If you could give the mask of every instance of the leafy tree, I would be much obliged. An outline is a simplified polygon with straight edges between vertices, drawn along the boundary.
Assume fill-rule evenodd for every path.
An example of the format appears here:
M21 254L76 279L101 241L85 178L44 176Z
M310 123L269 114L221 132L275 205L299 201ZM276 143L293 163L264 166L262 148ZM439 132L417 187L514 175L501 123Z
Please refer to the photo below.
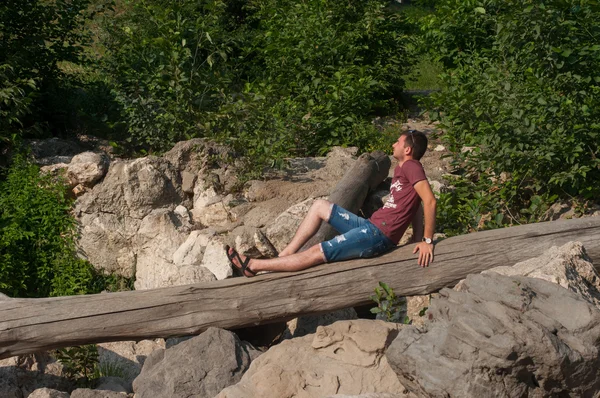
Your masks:
M70 62L76 64L82 63L83 46L86 42L86 31L82 28L85 21L94 13L88 10L91 0L57 0L53 1L35 0L5 0L0 5L0 141L5 145L24 135L39 134L46 130L60 129L65 117L64 100L61 96L64 92L65 77L60 67L61 63Z
M600 171L599 148L600 120L600 46L597 41L600 36L600 4L596 1L556 0L548 1L504 1L501 8L494 2L467 2L453 10L456 0L441 1L440 27L431 29L432 46L446 47L441 56L458 52L464 36L484 38L482 26L489 35L488 39L473 42L468 54L455 58L456 64L441 77L446 87L433 97L432 106L448 130L443 137L455 155L456 167L464 171L461 179L456 184L456 193L442 197L442 203L447 205L442 213L442 223L459 232L468 230L537 220L548 204L560 197L590 199L597 198L599 193ZM449 13L453 17L444 19Z

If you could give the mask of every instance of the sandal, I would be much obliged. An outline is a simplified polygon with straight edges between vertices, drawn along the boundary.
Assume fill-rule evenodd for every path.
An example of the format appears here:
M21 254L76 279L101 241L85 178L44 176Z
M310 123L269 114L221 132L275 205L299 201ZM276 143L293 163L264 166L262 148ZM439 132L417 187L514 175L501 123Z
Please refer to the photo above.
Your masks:
M227 256L231 264L232 268L246 277L256 276L256 272L250 269L248 265L250 261L250 257L246 257L245 261L243 261L237 252L229 246L227 245L225 248ZM236 258L241 266L241 268L236 265L233 261ZM246 275L247 271L251 276ZM230 251L231 248L231 253Z

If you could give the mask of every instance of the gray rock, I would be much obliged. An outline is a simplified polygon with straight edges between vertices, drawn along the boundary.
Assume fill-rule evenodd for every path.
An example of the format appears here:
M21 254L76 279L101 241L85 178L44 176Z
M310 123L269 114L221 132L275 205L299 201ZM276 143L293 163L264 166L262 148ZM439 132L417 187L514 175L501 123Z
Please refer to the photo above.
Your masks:
M200 265L203 257L204 251L209 242L211 237L215 235L214 232L207 229L208 230L200 230L192 231L184 243L177 249L173 255L173 263L180 266L191 265Z
M127 393L131 392L131 383L120 377L110 376L106 377L102 377L98 379L95 390L105 390L122 393Z
M123 393L106 390L96 390L80 388L75 390L71 393L70 398L126 398L127 394Z
M182 188L184 192L189 194L193 194L195 185L197 179L197 175L193 173L187 171L183 171L181 174L182 178Z
M105 343L98 344L98 357L100 369L108 370L111 372L106 376L117 376L124 381L123 387L128 391L131 391L131 384L135 378L139 375L145 362L154 352L163 350L166 342L162 339L155 339L157 340L128 341Z
M207 269L215 276L217 280L222 280L227 278L233 276L233 271L225 249L225 245L220 237L214 235L210 240L205 250L201 266Z
M71 387L71 383L63 374L63 366L46 352L40 352L35 354L25 355L8 358L0 361L0 397L15 398L28 397L34 390L42 388L48 388L61 391L68 391Z
M266 229L265 235L277 250L280 253L292 239L315 199L314 198L310 198L302 202L292 206L270 223Z
M69 398L70 396L68 393L48 388L40 388L35 390L27 397L30 398Z
M433 300L428 312L429 322L422 327L409 327L402 329L387 351L386 356L404 386L419 397L494 397L591 396L600 389L600 375L597 371L600 360L600 311L577 294L551 283L538 279L514 276L510 277L490 273L468 276L461 292L443 288L441 298Z
M110 165L108 173L102 182L98 184L88 193L80 197L76 202L75 211L80 223L80 235L78 246L80 254L91 262L96 268L131 278L137 265L136 257L141 249L135 246L134 241L144 218L157 209L173 210L179 205L186 205L178 173L168 161L153 156L129 161L115 161ZM187 236L186 227L178 215L173 221L177 228L182 228Z
M194 396L198 398L207 397L212 398L227 386L237 383L248 368L252 359L258 355L257 351L246 343L241 342L233 333L220 329L211 328L198 336L177 345L164 351L164 358L151 366L145 367L133 384L136 398L142 398L169 397L174 398Z
M183 227L175 213L167 209L157 209L144 218L133 240L136 256L136 274L135 289L139 290L173 286L179 278L179 266L173 264L173 257L177 250L184 242L190 232L187 228Z
M535 258L518 263L511 267L507 266L495 267L482 273L494 272L508 276L518 275L541 279L557 284L580 295L585 299L600 309L600 276L594 267L591 260L587 255L581 242L569 242L560 247L553 247L540 256ZM459 282L455 290L459 290L461 285Z
M96 182L100 180L107 173L110 162L108 156L102 153L96 153L87 151L79 154L73 157L67 168L67 176L71 185L73 187L79 184L89 188L94 186Z
M161 158L151 156L130 161L116 161L111 163L107 174L101 185L97 184L90 193L80 198L76 205L76 213L90 213L102 212L142 219L155 209L162 208L169 208L173 209L178 205L183 203L185 199L181 186L181 180L178 172L169 162Z

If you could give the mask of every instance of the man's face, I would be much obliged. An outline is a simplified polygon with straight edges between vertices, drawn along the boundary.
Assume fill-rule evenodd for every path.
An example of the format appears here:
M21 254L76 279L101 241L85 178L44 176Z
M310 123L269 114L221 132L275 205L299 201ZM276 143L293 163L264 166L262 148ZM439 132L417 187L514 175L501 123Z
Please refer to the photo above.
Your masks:
M405 148L406 135L401 135L397 141L393 144L393 152L392 156L398 160L399 161L403 161L405 157L407 148Z

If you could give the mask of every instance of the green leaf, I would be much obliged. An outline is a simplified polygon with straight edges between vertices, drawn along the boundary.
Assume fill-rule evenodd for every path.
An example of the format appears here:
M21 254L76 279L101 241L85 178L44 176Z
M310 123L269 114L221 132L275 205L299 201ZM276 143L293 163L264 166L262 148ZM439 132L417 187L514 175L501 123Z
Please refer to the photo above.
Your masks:
M474 9L475 13L482 14L486 14L486 9L482 7L477 7Z

